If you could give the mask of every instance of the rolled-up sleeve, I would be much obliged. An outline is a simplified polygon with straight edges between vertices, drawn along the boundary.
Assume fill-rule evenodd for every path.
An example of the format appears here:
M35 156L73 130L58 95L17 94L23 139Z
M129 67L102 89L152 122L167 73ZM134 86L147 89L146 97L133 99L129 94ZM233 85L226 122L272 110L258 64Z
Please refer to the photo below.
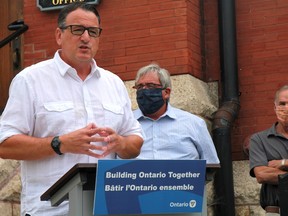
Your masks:
M14 135L19 134L30 134L33 129L33 122L31 121L33 118L33 96L31 91L27 82L23 77L19 75L14 78L10 86L9 93L9 98L6 105L4 112L2 114L0 121L0 144L6 139Z

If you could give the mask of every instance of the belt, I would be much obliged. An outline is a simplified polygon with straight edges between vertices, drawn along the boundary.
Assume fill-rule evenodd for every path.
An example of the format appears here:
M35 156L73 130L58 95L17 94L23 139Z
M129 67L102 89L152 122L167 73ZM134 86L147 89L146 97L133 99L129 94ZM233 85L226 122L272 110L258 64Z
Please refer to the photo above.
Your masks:
M276 213L280 214L280 207L276 206L266 206L265 209L266 212L269 213Z

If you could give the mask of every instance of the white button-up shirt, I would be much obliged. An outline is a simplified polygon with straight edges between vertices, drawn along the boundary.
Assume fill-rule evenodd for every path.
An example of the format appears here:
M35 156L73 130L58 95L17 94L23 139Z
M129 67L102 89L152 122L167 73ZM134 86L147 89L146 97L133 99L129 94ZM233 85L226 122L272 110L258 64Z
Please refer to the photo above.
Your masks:
M0 121L0 143L9 137L18 134L25 134L36 137L46 137L66 134L70 132L84 127L89 123L94 123L98 126L109 127L113 129L120 135L125 136L134 134L142 137L142 133L141 126L134 117L131 108L131 103L125 85L119 77L112 73L97 66L95 61L91 62L92 69L90 74L83 82L78 76L76 70L64 62L56 51L54 58L39 63L26 68L15 77L11 83L9 99ZM78 154L66 154L35 161L21 161L21 168L22 187L21 202L21 211L33 215L66 215L68 210L68 206L65 202L61 204L65 208L59 208L51 207L50 202L46 202L40 201L40 196L73 166L77 163L96 163L97 159L86 155ZM106 158L115 158L116 155L110 154Z

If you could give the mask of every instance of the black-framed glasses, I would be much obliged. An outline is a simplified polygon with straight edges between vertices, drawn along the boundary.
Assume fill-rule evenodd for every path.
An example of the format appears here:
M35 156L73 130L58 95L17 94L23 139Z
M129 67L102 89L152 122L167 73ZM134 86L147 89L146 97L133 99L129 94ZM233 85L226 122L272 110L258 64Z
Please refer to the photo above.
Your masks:
M139 90L146 88L144 89L149 89L162 88L162 85L161 84L149 83L143 83L145 84L140 84L133 86L134 89Z
M58 27L63 30L69 28L70 28L71 33L74 35L81 36L85 31L86 29L88 32L89 36L97 38L98 37L101 35L102 29L99 27L85 27L81 25L66 25L68 26Z

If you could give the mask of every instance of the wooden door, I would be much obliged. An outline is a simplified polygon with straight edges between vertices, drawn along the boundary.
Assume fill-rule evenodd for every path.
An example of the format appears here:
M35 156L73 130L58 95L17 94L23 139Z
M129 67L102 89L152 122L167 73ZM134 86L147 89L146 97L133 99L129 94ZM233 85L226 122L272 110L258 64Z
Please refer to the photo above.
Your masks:
M18 73L22 66L21 63L23 48L23 43L21 43L21 35L18 39L19 49L19 53L16 55L14 47L13 42L7 44L0 48L0 116L7 102L9 86L14 76ZM8 30L8 25L15 21L23 19L23 0L1 0L0 7L0 12L1 16L0 23L0 41L2 41L15 31ZM16 65L19 64L21 65Z

